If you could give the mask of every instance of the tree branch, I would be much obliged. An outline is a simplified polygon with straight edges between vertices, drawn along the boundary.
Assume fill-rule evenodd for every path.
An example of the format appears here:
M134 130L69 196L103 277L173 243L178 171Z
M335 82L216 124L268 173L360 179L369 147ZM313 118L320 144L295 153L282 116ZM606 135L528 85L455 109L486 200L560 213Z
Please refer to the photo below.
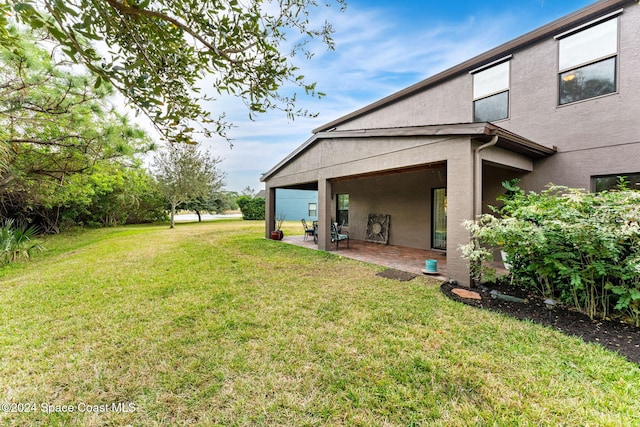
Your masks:
M197 32L187 25L179 20L160 12L146 9L131 7L117 0L103 0L108 4L123 14L133 16L140 16L159 19L168 22L181 29L193 37L206 47L211 50L217 55L233 63L238 63L225 52L220 50L208 41Z
M6 141L11 144L28 143L45 146L56 146L69 148L73 147L77 147L81 144L66 143L58 142L70 139L83 139L82 135L71 134L58 137L47 140L42 140L34 138L17 138L7 139Z

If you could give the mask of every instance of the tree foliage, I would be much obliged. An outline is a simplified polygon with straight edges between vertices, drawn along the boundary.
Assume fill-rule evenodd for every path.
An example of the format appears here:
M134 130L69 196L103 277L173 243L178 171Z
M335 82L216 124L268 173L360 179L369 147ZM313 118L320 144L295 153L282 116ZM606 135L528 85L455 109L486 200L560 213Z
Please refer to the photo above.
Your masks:
M510 273L514 281L537 291L543 296L556 298L581 310L593 318L597 315L604 317L614 314L630 316L636 325L640 325L640 191L629 190L623 184L618 190L593 193L584 190L552 185L541 193L524 193L520 188L503 198L504 205L499 211L499 217L484 214L477 222L467 222L475 241L462 251L469 260L483 256L476 242L489 246L502 248L508 255L507 262L511 264Z
M54 55L39 46L33 34L12 31L15 41L12 49L0 48L0 146L7 147L4 167L0 172L0 215L38 223L45 232L57 232L62 222L76 223L80 221L104 223L114 223L114 218L103 217L96 207L97 198L104 197L111 191L127 186L131 189L142 170L134 155L149 150L154 146L142 130L130 124L127 118L114 112L106 100L111 91L106 84L96 88L95 77L75 72L68 61L57 61ZM120 208L120 216L135 209L135 203L131 203L126 211ZM121 175L129 176L125 181Z
M265 208L265 199L261 197L255 197L245 195L238 197L237 202L241 210L244 220L264 220L266 215Z
M205 200L221 190L224 184L224 173L217 167L221 160L217 157L212 157L209 152L201 153L196 145L171 145L160 151L155 157L153 163L153 172L162 193L168 202L170 208L171 228L174 228L174 219L177 208L183 204L195 203L199 200Z
M14 41L6 29L8 15L31 28L44 30L57 42L68 57L87 66L97 76L95 87L107 81L151 119L161 133L172 142L192 141L195 122L204 126L200 129L207 137L215 133L224 135L230 124L226 122L223 113L214 118L202 105L220 94L231 94L243 100L252 114L279 108L291 117L309 113L295 107L296 95L283 95L280 90L283 85L291 83L308 94L319 96L314 83L308 83L290 58L297 54L311 55L307 46L311 40L321 39L329 48L333 48L331 24L325 22L317 26L310 17L321 7L316 0L68 0L0 0L0 24L5 26L0 32L0 44L9 45ZM344 8L344 0L325 0L332 2Z
M97 226L112 226L125 224L150 222L166 219L165 206L165 200L155 181L143 167L124 166L113 162L97 164L89 173L75 175L74 178L82 183L85 187L83 193L88 195L86 201L69 205L62 213L64 222Z

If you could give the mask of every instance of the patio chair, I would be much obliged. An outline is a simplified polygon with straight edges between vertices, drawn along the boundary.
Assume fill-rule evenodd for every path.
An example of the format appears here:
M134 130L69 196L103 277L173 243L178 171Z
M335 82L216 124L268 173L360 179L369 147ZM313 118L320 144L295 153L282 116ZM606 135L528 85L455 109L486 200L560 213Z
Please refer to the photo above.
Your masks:
M302 225L303 225L305 234L304 235L303 240L306 240L307 236L311 236L314 237L316 233L315 230L315 228L311 227L308 226L305 220L306 219L301 219Z
M349 248L349 234L340 233L337 224L332 222L331 225L331 242L335 241L336 245L336 250L338 250L339 245L339 241L346 240L347 244L347 248Z

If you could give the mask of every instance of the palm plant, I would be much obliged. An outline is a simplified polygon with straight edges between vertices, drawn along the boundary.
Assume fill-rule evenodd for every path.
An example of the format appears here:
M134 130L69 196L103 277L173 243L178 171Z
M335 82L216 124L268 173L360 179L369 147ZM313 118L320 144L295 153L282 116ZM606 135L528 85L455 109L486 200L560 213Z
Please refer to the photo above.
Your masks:
M35 238L38 234L38 227L24 223L20 223L16 224L15 220L10 218L5 220L0 227L0 262L7 264L14 262L21 258L29 259L34 252L44 251L44 247Z

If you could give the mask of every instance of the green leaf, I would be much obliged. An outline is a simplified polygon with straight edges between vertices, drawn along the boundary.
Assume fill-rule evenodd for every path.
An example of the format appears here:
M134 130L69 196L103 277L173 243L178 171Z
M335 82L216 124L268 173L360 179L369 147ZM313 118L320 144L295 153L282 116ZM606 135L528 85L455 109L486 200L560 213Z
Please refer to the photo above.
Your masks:
M48 24L48 29L49 31L57 40L62 41L66 40L67 37L66 34L52 24Z
M17 2L14 6L14 10L19 13L26 12L34 12L35 10L33 6L29 3L25 2Z
M63 11L64 14L68 14L72 16L77 17L79 14L76 10L71 8L67 6L67 1L65 0L57 0L55 1L55 5L54 7L56 11L56 15Z

